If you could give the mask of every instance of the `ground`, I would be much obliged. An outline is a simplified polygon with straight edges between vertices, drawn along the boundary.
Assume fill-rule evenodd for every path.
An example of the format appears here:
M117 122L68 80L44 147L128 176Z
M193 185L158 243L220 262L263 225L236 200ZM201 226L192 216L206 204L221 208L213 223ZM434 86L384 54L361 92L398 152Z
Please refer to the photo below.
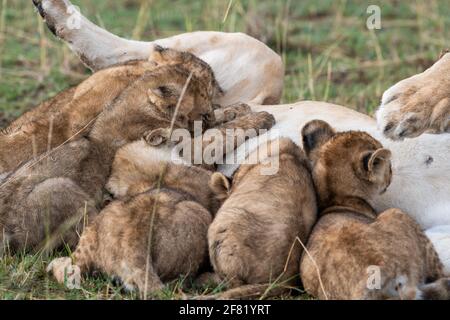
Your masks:
M83 13L96 23L117 34L128 38L150 40L195 30L244 31L265 42L283 56L287 71L283 103L301 100L322 100L350 107L372 115L378 105L383 91L401 79L422 71L435 61L442 49L448 48L450 37L450 7L447 0L409 1L259 0L124 0L120 1L108 0L76 0L72 3L79 5ZM0 127L47 98L87 77L89 72L62 42L58 41L45 27L29 0L0 0ZM133 299L137 297L125 293L109 279L98 275L90 277L83 285L83 290L69 291L57 284L45 274L45 266L49 259L38 255L20 254L0 258L0 299ZM379 5L381 12L381 30L369 30L366 26L368 5ZM184 298L179 286L186 281L182 279L171 284L160 298L169 299ZM300 292L298 298L306 298Z

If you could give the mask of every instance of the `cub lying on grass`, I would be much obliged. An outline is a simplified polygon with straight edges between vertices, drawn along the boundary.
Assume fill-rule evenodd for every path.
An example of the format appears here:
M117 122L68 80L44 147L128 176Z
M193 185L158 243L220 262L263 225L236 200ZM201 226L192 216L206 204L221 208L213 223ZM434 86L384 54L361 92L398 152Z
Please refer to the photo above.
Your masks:
M207 262L207 230L220 204L208 186L212 172L200 167L174 164L170 158L171 154L169 146L152 147L142 140L125 146L117 152L112 169L112 173L107 186L117 200L108 205L83 232L79 243L71 258L58 258L50 263L47 271L52 271L58 282L67 284L70 289L80 286L81 274L91 270L98 270L120 278L126 288L130 290L137 289L144 298L162 288L164 282L175 279L181 275L195 276L201 266ZM274 123L273 117L268 113L260 112L239 117L218 128L225 135L225 129L270 129Z
M390 151L383 148L379 142L366 133L353 131L337 133L325 122L317 120L307 123L302 131L304 148L313 165L313 177L318 196L320 217L307 244L308 252L303 254L300 270L302 281L307 292L321 299L394 299L449 298L450 279L441 279L443 275L442 265L431 243L414 220L398 209L393 209L377 214L370 204L372 197L385 191L391 182L391 174Z
M228 288L235 288L215 296L219 299L224 299L261 296L270 288L269 283L275 287L295 284L302 248L296 239L306 242L310 232L316 220L316 201L314 187L309 171L308 161L302 150L288 138L270 141L271 145L278 143L279 149L268 146L268 158L259 160L258 164L242 164L234 176L232 184L221 173L216 173L212 176L211 185L217 196L222 199L226 199L216 216L208 231L208 239L210 259L218 280L223 280ZM274 174L265 175L262 171L268 167L267 160L275 160L279 161L279 170ZM257 155L252 154L249 159Z
M141 138L154 129L171 126L174 117L173 128L192 128L195 120L207 119L202 127L206 128L215 120L210 96L209 103L196 103L199 96L208 97L205 86L186 70L177 66L163 66L145 74L126 89L96 120L88 136L76 140L26 163L4 180L0 187L0 244L7 243L12 250L19 250L25 248L50 248L64 241L70 246L76 245L81 228L87 219L95 215L103 203L104 187L110 174L111 167L116 151L124 145ZM177 116L170 113L171 108L153 104L149 97L169 91L168 104L180 100ZM181 100L180 97L190 76L191 78Z
M97 72L76 87L68 89L21 116L0 133L0 174L4 174L18 167L18 165L68 141L73 141L88 134L94 119L126 89L146 72L151 71L160 66L178 66L190 71L206 86L204 96L200 91L193 102L196 106L204 103L211 104L209 97L219 97L224 93L216 81L212 69L204 62L190 53L176 51L156 46L148 61L133 61ZM149 98L154 105L160 104L174 108L176 104L176 96L172 95L172 102L167 101L173 88L155 88Z

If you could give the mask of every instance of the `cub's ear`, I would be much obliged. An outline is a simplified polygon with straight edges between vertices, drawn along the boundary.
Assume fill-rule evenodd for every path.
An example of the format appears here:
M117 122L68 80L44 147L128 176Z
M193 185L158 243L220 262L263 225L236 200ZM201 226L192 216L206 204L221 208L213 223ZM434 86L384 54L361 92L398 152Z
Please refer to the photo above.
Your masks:
M156 129L149 132L144 135L144 139L146 143L152 146L159 146L169 140L169 129L165 128L158 128L160 129Z
M167 50L166 49L158 45L155 45L152 52L151 52L149 57L148 60L158 65L164 64L165 60L163 52Z
M387 149L381 148L375 151L369 151L362 154L360 162L363 174L369 181L374 182L381 182L385 177L386 171L391 169L390 168L391 151Z
M213 192L219 200L223 200L227 198L231 188L231 186L230 182L228 178L222 174L218 172L216 172L211 176L209 184L210 187Z
M327 122L320 120L314 120L309 122L304 126L302 130L302 134L303 148L309 158L311 159L311 153L315 150L320 147L332 138L335 134L335 132L331 126Z

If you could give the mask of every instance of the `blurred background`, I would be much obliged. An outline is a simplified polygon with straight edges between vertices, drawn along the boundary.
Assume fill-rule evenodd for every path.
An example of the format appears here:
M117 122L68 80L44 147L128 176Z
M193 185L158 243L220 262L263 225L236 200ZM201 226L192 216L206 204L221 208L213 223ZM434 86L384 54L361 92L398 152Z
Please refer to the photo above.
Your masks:
M430 66L449 43L450 9L449 0L407 1L280 0L97 0L73 0L83 14L97 24L120 36L142 40L150 40L196 30L215 30L233 32L239 31L248 33L266 43L283 57L286 67L285 89L283 99L284 103L307 99L327 101L351 107L360 111L372 114L377 106L383 91L399 80L421 71ZM69 86L77 84L90 73L61 41L57 40L46 28L33 6L31 0L0 0L0 126L36 104ZM370 30L365 26L369 15L366 11L370 4L378 5L381 10L381 30Z

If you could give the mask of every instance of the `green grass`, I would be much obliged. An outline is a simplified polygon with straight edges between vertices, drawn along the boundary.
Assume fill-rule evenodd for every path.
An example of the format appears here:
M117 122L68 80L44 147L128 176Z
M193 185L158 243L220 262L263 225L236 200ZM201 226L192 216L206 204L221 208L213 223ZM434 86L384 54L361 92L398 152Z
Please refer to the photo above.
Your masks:
M144 1L132 0L80 0L74 1L91 20L124 37L151 40L189 31L199 30L242 31L261 39L283 56L287 70L283 103L301 100L323 100L351 107L359 111L372 114L377 106L383 91L399 80L423 70L435 61L441 50L448 47L450 38L450 7L447 0L403 1L265 0L234 0L225 21L229 1L221 0L194 1L190 0L167 1L163 0ZM44 27L30 0L0 0L0 126L65 88L78 83L90 74L76 57ZM82 291L69 291L54 283L45 273L45 266L48 260L39 256L23 254L0 259L0 299L132 299L137 297L124 293L108 279L99 276L89 278L84 282ZM382 11L382 29L371 31L366 28L366 9L369 4L378 4ZM181 281L175 281L160 298L182 298L180 287ZM140 23L138 18L141 5L148 5L149 10L144 10Z

